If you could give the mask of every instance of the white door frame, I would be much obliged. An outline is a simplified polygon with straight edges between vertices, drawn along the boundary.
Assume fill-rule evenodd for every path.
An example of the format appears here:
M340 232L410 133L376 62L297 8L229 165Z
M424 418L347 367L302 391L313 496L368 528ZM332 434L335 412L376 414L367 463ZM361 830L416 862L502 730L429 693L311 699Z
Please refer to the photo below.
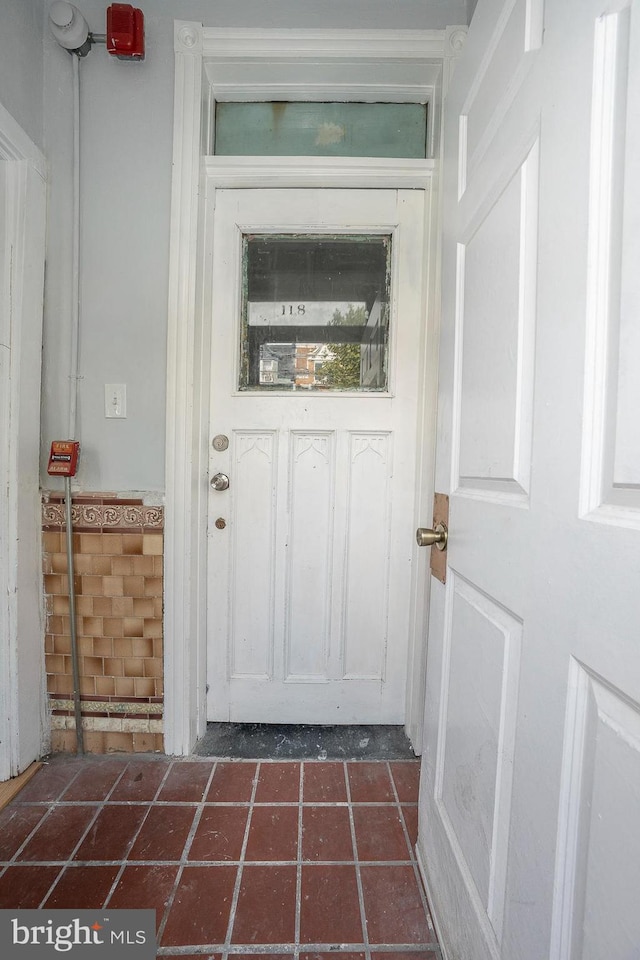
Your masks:
M213 107L216 100L348 100L427 101L433 114L431 148L438 153L442 78L448 76L450 62L458 56L466 28L451 27L444 31L272 30L212 29L195 22L174 22L175 75L174 134L168 311L164 633L165 641L165 751L170 754L189 754L206 727L206 556L209 371L209 334L203 264L209 244L204 243L203 198L205 190L231 186L430 187L436 162L295 158L284 161L211 157ZM429 517L432 494L433 450L422 457L418 505ZM421 730L423 693L408 685L408 730ZM428 583L425 558L418 553L414 576L416 586ZM410 676L423 668L424 643L415 646ZM413 623L422 631L426 598L412 609ZM402 82L385 69L386 62L404 65ZM429 269L429 307L435 302L435 274ZM436 337L433 329L428 369L435 370ZM359 78L353 79L354 62Z
M0 410L0 478L4 493L0 500L0 669L0 782L17 775L41 754L46 741L46 713L43 632L41 525L39 484L40 390L46 207L46 172L44 156L8 112L0 103L0 189L4 190L4 222L0 235Z

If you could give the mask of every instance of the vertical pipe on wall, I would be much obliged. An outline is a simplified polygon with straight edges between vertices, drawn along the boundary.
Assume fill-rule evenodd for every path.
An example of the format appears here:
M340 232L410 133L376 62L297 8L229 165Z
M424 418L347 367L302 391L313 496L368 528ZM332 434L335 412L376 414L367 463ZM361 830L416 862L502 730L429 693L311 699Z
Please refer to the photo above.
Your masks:
M66 523L67 569L69 588L69 603L73 691L77 754L84 754L84 746L81 713L79 664L77 638L73 550L72 513L71 482L70 477L65 477Z
M73 180L72 223L72 294L71 298L72 316L70 346L68 438L72 440L76 439L77 425L77 404L79 361L80 291L79 265L80 261L80 57L72 54L73 76ZM71 480L67 477L65 482L67 562L69 593L70 628L74 707L77 753L82 755L84 751L80 696L80 683L77 634L73 552Z
M80 58L74 54L71 58L73 66L73 185L72 216L72 289L71 306L72 312L70 352L69 387L69 406L68 439L76 439L77 419L77 401L79 362L80 287L79 267L80 255L80 68Z

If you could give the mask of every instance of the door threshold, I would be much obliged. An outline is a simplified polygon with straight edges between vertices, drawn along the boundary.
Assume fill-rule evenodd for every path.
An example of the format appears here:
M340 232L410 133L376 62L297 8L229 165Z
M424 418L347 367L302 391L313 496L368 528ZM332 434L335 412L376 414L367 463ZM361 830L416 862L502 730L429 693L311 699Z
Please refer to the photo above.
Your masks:
M210 722L203 737L197 742L194 755L232 759L333 760L405 760L416 759L411 745L402 725L328 725Z

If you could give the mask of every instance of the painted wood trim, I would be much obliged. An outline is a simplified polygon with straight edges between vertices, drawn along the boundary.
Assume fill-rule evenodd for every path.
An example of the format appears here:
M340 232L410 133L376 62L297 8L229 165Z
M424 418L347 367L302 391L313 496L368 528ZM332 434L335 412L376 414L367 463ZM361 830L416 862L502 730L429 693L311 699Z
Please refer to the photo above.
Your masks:
M419 60L440 59L445 55L445 30L315 29L306 30L286 29L247 29L231 28L203 28L203 56L230 59L270 59L294 58L349 59L372 59Z
M434 491L435 442L439 337L439 254L440 246L438 174L440 162L435 160L433 177L425 197L425 253L424 308L426 346L424 350L420 377L422 385L422 398L418 418L418 442L420 447L416 469L416 493L415 500L416 518L430 517ZM431 584L428 572L430 551L419 548L415 546L411 589L411 611L406 696L406 712L405 729L417 756L423 752L428 625L431 600Z
M611 291L613 285L612 251L616 233L622 229L613 196L616 181L621 175L616 168L620 134L616 127L617 115L621 108L620 71L620 45L628 44L628 35L623 42L619 34L622 29L627 35L630 25L620 23L620 12L601 16L596 23L593 67L588 248L588 258L591 266L587 288L584 409L580 482L580 515L584 520L640 530L640 515L635 494L630 502L625 503L624 488L615 489L613 482L613 467L606 440L615 430L611 392L617 381L611 370L611 354L616 352L620 335L620 305L612 306Z
M453 960L447 948L447 941L445 935L445 931L442 927L439 921L439 916L437 912L433 910L433 906L435 899L427 867L427 858L420 843L420 836L414 850L419 873L425 890L428 902L431 908L431 914L442 956L442 960Z
M41 340L46 197L44 156L6 109L0 105L0 162L5 168L6 212L0 254L6 262L1 265L7 297L5 319L0 338L4 370L0 384L4 409L9 411L0 431L0 478L8 494L0 507L0 591L6 600L0 613L0 632L5 640L0 649L0 781L16 775L37 757L45 747L45 689L42 592L37 588L41 576L40 517L38 445L39 384L27 390L20 378L24 370L32 366L34 347L39 357ZM36 681L23 691L25 676ZM22 628L24 641L17 642ZM34 691L41 693L39 703ZM29 591L21 589L28 582Z
M428 189L437 163L432 160L411 160L376 158L275 157L265 158L244 157L206 157L203 163L207 178L218 188L261 188L278 187L301 188L359 188Z
M206 567L197 542L207 528L201 447L205 413L198 406L198 391L204 391L196 343L199 188L203 137L202 98L203 69L211 59L248 59L253 69L268 60L296 57L302 64L311 57L333 63L341 57L376 63L380 58L424 62L435 85L422 84L428 96L440 90L442 68L456 53L452 27L447 42L444 31L343 31L249 30L238 28L205 28L198 22L176 21L174 26L175 80L173 159L168 316L166 472L165 555L165 751L171 754L188 754L206 722L204 689L206 634L203 604L206 593ZM390 184L390 173L373 160L355 170L343 165L341 172L325 166L312 170L306 162L285 172L261 168L249 157L232 170L228 158L220 158L223 164L215 171L221 182L205 180L209 186L312 186L429 187L436 165L431 161L417 161L421 169L395 163L396 177ZM416 85L402 86L407 100L418 95ZM256 68L246 85L255 84L257 73ZM216 85L209 77L209 100ZM440 122L440 108L436 105L437 126Z
M430 190L431 194L426 212L427 262L426 294L427 340L431 345L425 355L424 390L421 437L436 436L437 422L437 393L439 357L441 280L442 191L440 185L443 155L444 119L442 105L457 61L462 53L468 34L468 26L448 26L444 33L444 52L442 73L434 87L430 109L432 113L429 125L430 155L436 158ZM414 569L414 581L412 585L412 618L413 628L407 685L407 706L405 728L417 755L423 752L428 630L431 600L431 585L428 573L428 551L418 549ZM419 517L430 517L435 475L435 444L429 449L423 444L421 458L416 505ZM425 639L421 647L418 641L420 637Z
M4 254L12 246L12 227L11 218L8 210L0 236L0 270L2 274L0 285L0 407L9 414L0 421L0 482L7 495L0 496L0 595L3 601L0 605L0 636L8 638L0 644L0 782L15 774L15 700L18 682L15 655L17 631L15 611L15 571L16 567L15 520L11 512L15 510L14 493L17 478L11 456L17 440L17 419L11 416L12 407L11 360L11 323L8 292L11 286L10 256ZM7 203L13 178L7 168L6 183L0 177L0 190L4 190ZM8 168L14 164L2 164Z
M164 633L165 639L165 753L179 755L188 754L194 746L200 719L197 712L199 679L193 658L193 647L205 641L193 632L194 607L199 589L194 523L197 523L193 447L193 387L196 277L201 116L200 112L202 28L198 23L175 21L175 48L174 120L168 311L165 545L164 563L165 589Z
M43 154L4 106L0 102L0 159L8 161L27 161L31 163L42 178L46 179L46 162Z
M566 960L570 957L573 934L575 880L579 857L578 852L580 828L580 797L584 764L585 741L587 734L587 723L592 676L579 661L572 657L569 667L569 676L562 760L556 854L554 876L550 947L550 960Z
M208 63L204 67L213 97L216 102L279 101L337 102L350 100L363 102L390 103L427 103L431 109L437 91L440 87L441 64L430 66L424 83L416 84L382 84L374 86L360 83L347 83L337 79L333 82L288 84L284 82L271 82L259 79L254 82L239 82L209 77Z
M0 783L0 811L11 802L38 771L42 767L43 763L34 761L22 774L10 780Z
M429 145L429 155L434 156L438 149L441 118L440 96L463 45L467 30L466 26L452 26L442 30L249 30L241 28L203 28L203 65L212 98L219 101L275 100L394 102L427 102L431 115ZM420 78L401 82L354 82L351 72L344 70L343 64L370 65L372 72L381 61L394 61L411 68L412 75ZM294 84L289 79L280 81L264 68L268 62L270 68L300 63L300 71ZM324 65L326 79L308 78L304 63L311 59L316 67ZM234 63L244 63L240 79Z

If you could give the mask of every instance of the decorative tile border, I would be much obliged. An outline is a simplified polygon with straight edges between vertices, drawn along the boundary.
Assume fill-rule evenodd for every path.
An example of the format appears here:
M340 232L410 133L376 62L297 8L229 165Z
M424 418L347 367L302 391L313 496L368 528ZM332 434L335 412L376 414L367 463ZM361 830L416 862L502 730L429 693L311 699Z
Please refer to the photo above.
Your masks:
M163 703L159 697L153 701L145 700L141 701L132 699L128 701L118 700L94 700L81 698L81 711L82 715L100 714L101 716L118 715L137 715L157 718L161 718L163 713ZM51 694L50 699L51 706L55 713L67 713L74 714L74 702L70 699Z
M91 731L133 733L163 733L163 722L159 720L140 718L100 717L82 717L82 730ZM51 720L51 730L75 730L75 717L69 716L52 715Z
M137 505L115 502L109 503L72 502L72 527L88 530L141 529L162 529L164 525L164 507ZM66 524L66 510L64 502L44 501L42 505L42 521L44 529L64 528Z

